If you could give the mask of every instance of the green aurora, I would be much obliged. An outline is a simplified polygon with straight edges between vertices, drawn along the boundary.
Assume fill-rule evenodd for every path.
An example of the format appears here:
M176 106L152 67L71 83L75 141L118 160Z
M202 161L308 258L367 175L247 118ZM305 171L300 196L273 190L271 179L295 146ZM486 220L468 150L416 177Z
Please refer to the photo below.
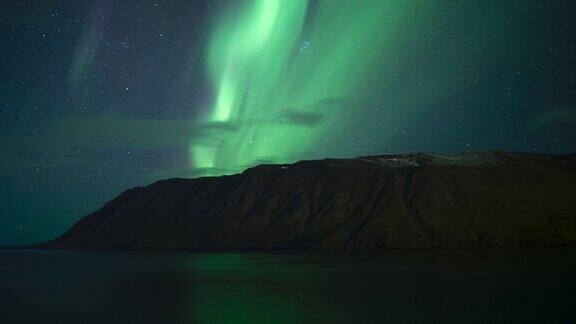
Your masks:
M382 24L382 19L386 12L400 12L405 6L399 2L378 1L355 3L321 2L310 12L311 6L305 1L262 0L237 8L225 16L225 23L214 33L209 46L209 72L217 91L215 105L205 121L229 127L215 127L217 133L206 142L192 145L191 150L193 167L222 172L234 172L261 161L284 162L309 156L308 151L319 146L330 132L347 116L345 109L347 99L360 95L363 87L362 80L381 51L383 42L393 36L394 22ZM310 13L310 22L305 20Z
M425 47L435 36L431 33L428 40L416 40L415 35L424 35L431 24L437 23L426 16L443 17L431 12L443 10L441 5L410 1L329 1L309 2L302 0L257 0L244 4L234 4L221 14L218 26L211 35L207 51L207 71L215 90L213 107L202 118L201 124L209 134L200 140L196 139L190 145L191 167L209 176L237 172L259 163L281 163L330 156L348 156L374 150L374 146L385 149L386 142L374 143L372 139L397 131L409 117L441 97L451 95L473 80L474 64L454 63L453 56L479 49L462 47L457 41L435 48L433 52ZM498 27L498 18L483 23L481 16L474 23ZM420 55L426 55L434 61L434 65L421 65ZM403 75L403 69L416 67L421 71L416 75ZM479 40L478 45L481 49L490 45ZM475 58L476 65L484 59ZM373 116L366 120L367 111ZM443 18L450 19L450 12Z

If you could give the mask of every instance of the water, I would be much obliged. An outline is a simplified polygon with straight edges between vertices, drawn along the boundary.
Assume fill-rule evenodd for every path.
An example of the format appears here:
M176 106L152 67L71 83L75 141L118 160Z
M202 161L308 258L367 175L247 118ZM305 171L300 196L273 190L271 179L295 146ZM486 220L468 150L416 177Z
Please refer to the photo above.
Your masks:
M223 323L284 323L459 322L576 322L576 250L568 248L550 249L416 250L357 255L343 254L259 254L243 253L233 254L215 253L209 254L149 252L0 251L0 323Z

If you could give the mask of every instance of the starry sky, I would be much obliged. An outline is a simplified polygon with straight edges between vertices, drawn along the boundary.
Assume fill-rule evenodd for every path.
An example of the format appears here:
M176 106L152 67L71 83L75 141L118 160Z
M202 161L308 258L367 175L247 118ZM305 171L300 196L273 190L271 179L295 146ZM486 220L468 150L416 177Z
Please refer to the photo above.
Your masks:
M261 163L280 163L328 157L348 157L410 151L452 152L465 150L496 149L554 153L576 152L576 3L569 1L495 1L355 0L313 1L297 0L195 1L189 0L65 1L46 0L0 2L0 245L29 244L57 237L79 219L129 187L146 185L163 178L232 174Z

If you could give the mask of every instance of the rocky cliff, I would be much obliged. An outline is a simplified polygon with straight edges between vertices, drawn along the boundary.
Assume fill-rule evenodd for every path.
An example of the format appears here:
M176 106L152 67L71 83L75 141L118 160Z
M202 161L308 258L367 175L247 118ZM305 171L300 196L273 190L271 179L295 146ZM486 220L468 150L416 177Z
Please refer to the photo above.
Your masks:
M159 181L149 186L127 190L95 212L83 218L61 237L41 246L53 248L239 250L304 249L358 249L436 247L494 247L572 245L576 242L576 155L547 155L490 151L486 152L469 152L447 155L416 153L363 157L351 159L328 159L281 165L260 165L237 175L191 179L172 179Z

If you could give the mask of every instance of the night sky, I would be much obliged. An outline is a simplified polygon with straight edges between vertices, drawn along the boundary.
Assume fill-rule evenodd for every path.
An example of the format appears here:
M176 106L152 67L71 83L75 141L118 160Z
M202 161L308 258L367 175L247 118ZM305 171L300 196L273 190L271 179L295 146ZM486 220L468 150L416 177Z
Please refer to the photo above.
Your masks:
M230 174L261 163L278 163L329 157L348 157L410 151L452 152L465 150L494 149L560 153L576 152L576 4L572 1L427 1L423 0L323 1L200 1L182 0L154 1L1 1L0 9L0 245L35 243L61 234L78 219L130 187L145 185L162 178Z

